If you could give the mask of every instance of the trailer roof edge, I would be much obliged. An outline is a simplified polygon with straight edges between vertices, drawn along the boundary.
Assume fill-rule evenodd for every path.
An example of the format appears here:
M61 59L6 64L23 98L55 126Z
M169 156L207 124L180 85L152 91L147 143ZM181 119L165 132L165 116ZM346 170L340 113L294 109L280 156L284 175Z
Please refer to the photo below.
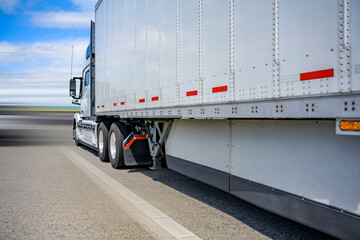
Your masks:
M104 0L98 0L96 4L95 5L95 12L96 12L98 8L101 4L103 1Z

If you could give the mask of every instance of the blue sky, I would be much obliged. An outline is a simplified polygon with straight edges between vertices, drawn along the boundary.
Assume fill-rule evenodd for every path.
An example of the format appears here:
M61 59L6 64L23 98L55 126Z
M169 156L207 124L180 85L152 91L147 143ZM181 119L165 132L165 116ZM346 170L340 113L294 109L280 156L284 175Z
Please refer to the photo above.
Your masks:
M71 99L68 95L68 81L70 77L71 49L74 45L74 58L73 75L81 75L86 47L89 41L89 30L90 22L94 17L94 6L98 0L0 0L0 105L6 104L29 105L57 105L64 106L71 105Z

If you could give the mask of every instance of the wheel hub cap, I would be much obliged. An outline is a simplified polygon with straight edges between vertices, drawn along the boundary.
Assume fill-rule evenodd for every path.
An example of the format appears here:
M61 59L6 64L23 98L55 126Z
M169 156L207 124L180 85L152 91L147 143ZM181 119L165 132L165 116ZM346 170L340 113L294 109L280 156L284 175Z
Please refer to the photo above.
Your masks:
M103 132L101 129L99 132L99 150L101 154L103 151L104 145Z
M111 133L110 142L110 150L111 158L114 159L115 159L116 155L116 140L115 133L113 132Z

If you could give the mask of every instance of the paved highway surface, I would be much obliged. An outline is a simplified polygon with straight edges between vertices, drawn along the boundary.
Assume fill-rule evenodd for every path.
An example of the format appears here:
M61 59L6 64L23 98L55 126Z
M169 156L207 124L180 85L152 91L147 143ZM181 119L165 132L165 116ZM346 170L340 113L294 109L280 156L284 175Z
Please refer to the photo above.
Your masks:
M14 134L0 132L0 239L171 239L175 237L184 239L331 239L328 236L265 211L221 191L166 169L159 171L153 171L146 168L131 168L120 170L113 170L109 163L100 163L96 152L85 147L75 147L71 138L72 134L68 120L63 123L34 125L29 127L26 123L10 131L18 131ZM25 127L28 126L25 135L21 134Z

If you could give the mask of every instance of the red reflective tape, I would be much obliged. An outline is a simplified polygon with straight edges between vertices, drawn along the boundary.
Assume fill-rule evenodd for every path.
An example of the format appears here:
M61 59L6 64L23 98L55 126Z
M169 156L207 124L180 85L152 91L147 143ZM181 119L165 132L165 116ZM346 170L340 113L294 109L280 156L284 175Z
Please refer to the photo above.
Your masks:
M100 106L97 106L97 108L100 108Z
M228 86L219 86L221 87L216 87L212 88L212 93L222 92L226 92L228 90L227 87Z
M144 136L137 136L139 137L135 137L135 140L144 140L148 138Z
M119 104L124 105L125 105L125 102L122 102Z
M186 92L186 96L194 96L198 95L198 91L196 90L194 91L190 91Z
M159 99L158 95L157 97L152 97L152 101L158 101Z
M117 103L113 103L113 106L117 106Z
M145 101L145 99L139 99L139 103L144 103Z
M303 73L300 74L300 81L310 80L323 78L327 78L334 77L334 69L326 69L328 70L323 70L311 72Z
M124 148L126 150L130 147L135 140L135 138L132 138L130 141Z
M100 106L103 108L104 108L104 105Z

